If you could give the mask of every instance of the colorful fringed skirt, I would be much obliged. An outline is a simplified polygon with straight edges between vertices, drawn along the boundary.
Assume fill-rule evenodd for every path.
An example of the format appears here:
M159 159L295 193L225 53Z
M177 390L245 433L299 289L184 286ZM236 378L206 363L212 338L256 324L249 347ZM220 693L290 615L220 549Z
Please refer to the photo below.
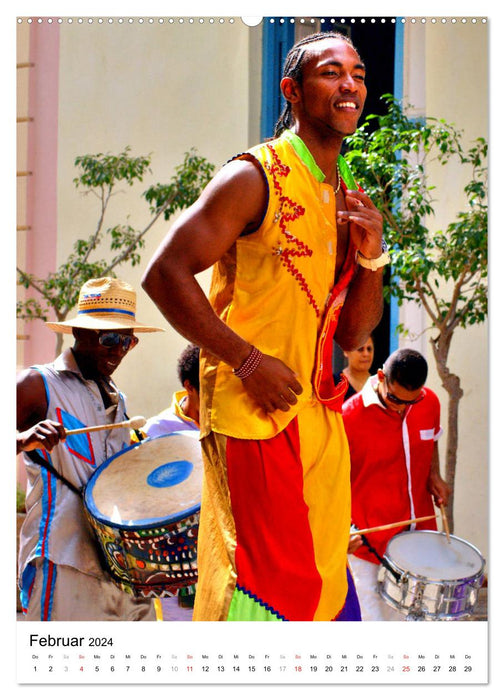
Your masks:
M347 553L350 525L350 473L348 448L341 415L315 402L298 414L281 433L267 440L243 440L212 433L202 440L205 468L198 546L199 575L193 620L288 621L360 620L360 611L352 579L347 566Z

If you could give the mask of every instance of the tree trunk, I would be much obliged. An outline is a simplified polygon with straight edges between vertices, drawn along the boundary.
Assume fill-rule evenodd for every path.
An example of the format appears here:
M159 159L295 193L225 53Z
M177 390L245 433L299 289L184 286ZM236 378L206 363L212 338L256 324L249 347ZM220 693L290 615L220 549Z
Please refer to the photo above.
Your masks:
M450 501L447 508L447 514L450 531L453 532L454 528L454 521L453 508L455 493L455 482L458 442L458 412L460 400L464 393L460 388L460 379L455 375L450 375L450 388L443 384L449 395L448 408L448 416L447 441L445 459L445 479L452 490Z
M447 360L452 334L445 336L441 335L436 339L431 339L434 354L438 373L443 387L447 392L449 397L448 404L448 416L446 436L447 436L444 473L443 477L452 491L450 500L447 506L446 510L450 531L454 532L454 521L453 508L455 492L455 483L458 442L458 414L459 404L463 394L460 384L460 377L450 372L447 366Z
M56 357L57 357L61 354L63 345L63 334L61 333L56 333L55 358Z

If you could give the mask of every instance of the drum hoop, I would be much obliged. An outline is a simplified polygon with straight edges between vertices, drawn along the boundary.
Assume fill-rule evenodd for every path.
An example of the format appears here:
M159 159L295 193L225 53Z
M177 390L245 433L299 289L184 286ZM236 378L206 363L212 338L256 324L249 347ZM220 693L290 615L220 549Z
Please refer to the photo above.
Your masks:
M173 524L185 519L198 513L201 507L201 503L198 503L191 507L177 513L169 517L162 517L157 519L139 520L134 523L118 523L100 514L92 495L92 488L102 471L119 455L123 455L142 444L178 435L185 435L191 431L184 430L172 432L168 434L146 439L141 443L134 443L128 446L118 453L110 457L97 468L88 481L84 489L83 498L85 506L91 518L102 524L118 530L134 531L140 529L154 529Z
M480 579L484 574L484 564L478 572L472 575L468 576L453 578L435 578L416 573L407 569L399 568L398 567L397 563L385 556L384 558L387 562L397 573L400 577L399 581L404 576L413 578L418 581L429 583L434 585L441 584L455 584L460 585Z
M451 538L463 543L472 549L479 557L481 562L481 566L477 573L469 576L466 575L462 578L447 579L446 577L440 578L433 578L402 568L395 560L391 559L391 554L387 552L384 554L384 558L399 574L408 575L420 580L430 582L434 584L447 582L448 583L458 582L460 583L471 581L478 578L483 575L486 563L484 558L479 550L475 546L463 539L454 535L450 535ZM435 530L416 530L398 533L393 539L408 535L413 532L434 534L440 536L445 536L445 533Z

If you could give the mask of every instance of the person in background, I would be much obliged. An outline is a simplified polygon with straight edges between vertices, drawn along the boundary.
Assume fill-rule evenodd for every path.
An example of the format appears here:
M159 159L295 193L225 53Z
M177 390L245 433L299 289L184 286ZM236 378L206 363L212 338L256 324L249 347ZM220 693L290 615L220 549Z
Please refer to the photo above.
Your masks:
M374 341L371 335L364 344L356 350L350 351L345 351L344 355L347 360L347 365L335 378L336 384L343 374L348 381L348 389L343 400L346 400L362 389L371 375L370 372L374 357Z
M149 419L141 431L145 437L154 438L176 431L190 430L199 431L199 348L191 344L182 351L177 363L178 380L183 388L174 393L170 407ZM192 608L194 604L196 585L191 585L180 589L177 596L179 606L186 608Z
M141 430L145 435L152 438L175 431L190 429L199 431L199 348L191 344L183 350L178 360L177 367L178 378L182 388L174 393L170 407L166 409L157 415L150 418Z
M81 287L76 317L63 322L47 322L51 330L74 335L73 346L65 350L54 362L29 368L19 374L17 382L17 454L22 451L27 473L26 518L20 533L19 584L25 619L31 621L79 621L156 620L154 605L149 599L133 597L119 589L101 565L96 542L85 518L82 491L97 467L130 444L128 427L66 436L66 430L90 426L120 423L127 420L125 399L110 377L139 341L136 334L163 330L136 322L136 292L128 283L112 278L90 279Z
M410 525L412 529L437 529L434 505L446 505L450 496L450 489L440 474L438 440L441 435L439 399L434 392L425 386L428 369L426 359L414 349L404 348L393 352L375 376L369 378L362 391L350 398L343 406L343 418L350 449L352 505L352 524L359 530L432 515L432 520ZM349 560L356 584L363 621L374 620L400 620L404 618L382 600L376 589L378 570L389 540L408 527L385 530L350 539Z

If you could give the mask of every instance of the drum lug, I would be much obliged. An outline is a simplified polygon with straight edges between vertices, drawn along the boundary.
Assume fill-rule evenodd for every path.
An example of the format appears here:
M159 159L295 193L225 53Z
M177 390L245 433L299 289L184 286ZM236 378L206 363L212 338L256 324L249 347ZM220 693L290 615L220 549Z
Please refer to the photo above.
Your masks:
M406 617L406 621L425 621L425 612L422 608L418 610L411 608L408 613Z
M414 596L412 604L409 609L406 618L407 621L424 621L426 616L426 611L422 604L423 596L425 589L425 583L421 581L416 581L414 588Z

